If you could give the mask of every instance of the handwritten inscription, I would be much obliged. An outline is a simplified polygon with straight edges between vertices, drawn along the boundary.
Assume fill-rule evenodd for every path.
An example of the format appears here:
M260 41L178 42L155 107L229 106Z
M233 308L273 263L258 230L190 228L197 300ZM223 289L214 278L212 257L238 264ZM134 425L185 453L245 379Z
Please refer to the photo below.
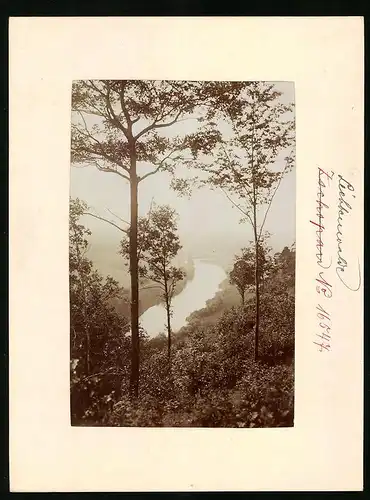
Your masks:
M313 343L319 346L320 353L324 350L328 351L330 350L331 330L331 320L330 315L320 304L315 308L320 312L317 312L317 317L320 321L319 322L319 332L315 335L319 338Z
M315 281L319 284L316 286L316 290L318 294L322 294L323 296L327 298L331 298L332 296L332 285L324 278L323 273L321 271Z
M315 336L314 344L318 347L320 352L325 351L329 351L331 347L330 342L332 337L329 333L331 329L331 324L330 315L327 310L327 306L323 307L322 303L332 297L333 293L331 284L325 274L332 264L332 260L331 256L327 255L324 239L324 234L327 225L324 220L326 217L322 211L329 212L329 203L324 201L326 191L330 186L335 172L328 173L319 167L318 170L316 209L316 219L309 222L316 227L316 264L322 269L318 273L316 279L316 291L322 302L318 304L316 308L320 312L317 312L317 317L319 321L317 326L318 330ZM322 322L325 318L326 322Z
M326 269L330 267L331 261L326 267L323 263L323 249L324 245L323 240L323 232L325 231L323 209L329 210L329 205L322 200L325 196L324 191L328 186L333 177L334 171L329 174L322 169L318 167L318 184L316 206L316 216L317 220L315 221L310 220L311 223L317 227L316 234L316 256L317 264L321 267Z
M357 284L353 287L348 284L345 271L349 269L348 258L345 258L342 246L343 242L343 218L350 215L352 210L352 207L348 200L355 199L356 197L354 193L355 190L352 184L347 181L342 175L338 175L339 183L338 181L339 201L338 206L337 229L336 237L337 241L337 261L336 274L346 288L352 291L356 291L360 289L361 281L360 266L358 261L358 275Z
M328 195L334 179L334 172L327 172L318 166L316 210L316 217L309 222L316 227L316 263L319 268L315 279L316 291L319 296L319 302L316 307L317 328L313 342L320 352L326 352L331 350L332 328L332 321L330 312L330 302L334 294L331 276L332 257L327 249L326 241L330 236L328 225L328 218L330 207ZM337 194L336 245L336 265L335 272L340 281L348 290L355 291L359 290L361 283L361 277L359 260L357 265L358 279L354 280L353 272L354 266L348 253L350 246L349 239L346 235L346 228L350 227L353 222L350 216L353 209L353 204L356 198L354 186L340 174L338 174Z

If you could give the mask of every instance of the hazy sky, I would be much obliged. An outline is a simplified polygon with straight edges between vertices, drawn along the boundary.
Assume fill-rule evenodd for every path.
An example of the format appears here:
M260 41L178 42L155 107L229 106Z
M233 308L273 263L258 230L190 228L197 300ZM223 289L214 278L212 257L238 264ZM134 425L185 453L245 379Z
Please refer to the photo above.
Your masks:
M206 244L207 239L211 241L233 240L247 244L252 237L251 225L238 223L242 214L230 203L222 191L213 191L207 188L194 191L190 199L180 197L169 187L170 177L168 173L159 173L139 183L139 212L142 216L147 213L152 199L158 204L170 204L179 214L178 224L180 236L185 248L200 240ZM71 168L71 184L70 193L73 198L78 197L86 202L101 216L117 221L106 209L109 209L124 219L129 220L129 185L124 179L112 173L99 172L94 166ZM283 180L273 202L264 228L273 234L270 243L277 252L285 245L291 245L295 239L295 168ZM119 231L104 222L88 217L83 221L93 232L93 241L101 241L105 244L117 244L122 235ZM282 99L286 102L294 102L294 84L289 82L280 82L275 84L283 94ZM192 120L177 125L183 132L192 130ZM179 130L171 127L171 135Z

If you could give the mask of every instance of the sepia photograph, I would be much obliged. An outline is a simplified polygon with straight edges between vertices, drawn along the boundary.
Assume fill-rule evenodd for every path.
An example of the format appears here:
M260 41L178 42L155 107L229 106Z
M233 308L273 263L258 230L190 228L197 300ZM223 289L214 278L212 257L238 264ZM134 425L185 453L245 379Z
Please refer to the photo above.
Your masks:
M32 17L9 18L9 213L9 483L12 492L44 492L361 491L363 487L363 450L364 132L364 20L359 17L129 17Z
M275 81L74 80L71 89L71 153L69 219L70 384L71 426L142 427L274 428L294 427L295 277L296 253L295 100L294 82Z

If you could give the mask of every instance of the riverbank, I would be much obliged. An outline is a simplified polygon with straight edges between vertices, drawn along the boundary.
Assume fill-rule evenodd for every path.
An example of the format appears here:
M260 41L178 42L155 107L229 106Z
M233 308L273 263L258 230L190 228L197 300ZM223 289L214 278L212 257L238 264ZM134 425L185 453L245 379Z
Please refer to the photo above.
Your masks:
M160 288L155 286L152 282L148 281L141 284L141 290L139 290L139 314L142 315L149 309L154 306L158 306L163 303L162 292ZM179 267L186 273L184 279L177 283L175 288L174 297L180 294L185 288L190 281L194 278L195 268L193 259L190 258ZM111 301L118 312L126 317L130 317L130 290L127 288L123 288L120 297Z
M191 313L205 307L208 300L215 296L221 283L226 279L226 273L219 265L198 259L194 259L194 276L192 280L188 280L182 291L175 296L172 302L172 314L171 325L173 333L178 331L187 324L187 319ZM155 337L164 332L166 323L165 309L161 305L157 304L145 311L140 318L141 325L151 338Z
M194 325L199 323L210 325L215 324L220 319L224 312L241 304L240 296L235 286L231 285L228 279L225 279L220 285L219 289L214 296L210 298L202 309L199 309L192 312L187 319L188 325ZM246 299L252 295L251 293L246 293Z
M142 285L142 289L139 295L139 312L140 316L150 308L163 303L162 292L160 288L149 288L145 289L146 286L152 286L151 282L147 282ZM194 260L190 259L180 267L185 273L185 277L180 281L176 284L174 292L174 297L178 296L185 288L189 282L193 280L195 272Z

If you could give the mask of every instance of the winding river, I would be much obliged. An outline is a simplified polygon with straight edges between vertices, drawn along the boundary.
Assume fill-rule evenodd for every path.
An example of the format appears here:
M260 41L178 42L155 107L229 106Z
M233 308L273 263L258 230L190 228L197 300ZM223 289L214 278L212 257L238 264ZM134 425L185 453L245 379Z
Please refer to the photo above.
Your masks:
M186 325L186 318L194 311L204 308L207 300L212 299L218 290L221 283L227 277L225 272L220 266L198 259L194 259L194 276L192 280L188 282L182 292L173 298L172 304L173 316L171 322L172 329L174 333ZM163 304L159 304L148 309L140 316L140 324L151 338L156 337L158 334L166 332L166 312Z

